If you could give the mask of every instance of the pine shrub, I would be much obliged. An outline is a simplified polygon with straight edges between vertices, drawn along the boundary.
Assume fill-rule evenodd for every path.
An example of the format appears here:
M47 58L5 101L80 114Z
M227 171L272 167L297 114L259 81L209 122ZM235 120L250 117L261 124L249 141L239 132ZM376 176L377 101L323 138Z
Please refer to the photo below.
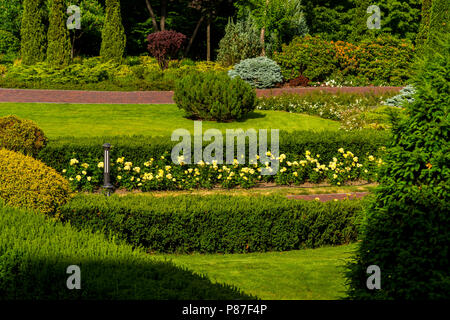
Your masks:
M237 120L242 118L255 109L257 101L256 94L249 84L239 78L234 79L230 79L226 73L206 72L204 73L194 73L183 78L177 81L174 96L174 100L179 108L185 111L187 117L208 120L222 121Z
M449 132L450 80L450 35L441 35L443 42L440 49L429 52L417 71L413 84L417 90L412 103L407 105L408 117L403 120L393 119L393 140L385 158L385 165L380 173L381 177L380 186L376 192L374 200L367 209L368 215L364 233L354 261L349 265L348 276L350 299L398 299L405 300L450 299L450 262L449 258L450 220L450 145L448 141ZM369 290L366 285L368 275L365 270L371 265L379 266L381 273L381 290Z
M282 82L283 79L280 68L276 62L266 57L258 57L256 58L246 59L235 65L234 69L230 70L228 73L231 78L239 77L248 83L255 88L272 88L278 83Z
M249 17L247 20L235 22L231 19L229 21L225 29L225 36L220 40L217 61L226 66L232 66L243 60L256 57L260 55L262 51L262 46L258 29Z

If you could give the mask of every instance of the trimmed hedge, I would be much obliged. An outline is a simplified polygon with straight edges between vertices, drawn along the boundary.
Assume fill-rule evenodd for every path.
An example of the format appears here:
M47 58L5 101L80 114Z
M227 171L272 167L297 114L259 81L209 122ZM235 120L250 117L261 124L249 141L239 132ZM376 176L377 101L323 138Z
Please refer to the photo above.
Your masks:
M67 137L51 140L39 154L38 158L43 162L61 172L74 157L81 161L93 158L99 161L103 161L103 143L107 142L112 144L111 158L115 160L121 156L134 163L144 163L152 157L157 158L166 153L170 158L171 149L179 142L172 142L169 137L148 137L142 136L118 137L100 137L78 138ZM332 160L339 148L356 152L361 156L368 154L376 156L380 153L379 149L389 143L390 133L371 130L363 130L355 132L347 132L343 131L331 132L326 131L320 132L302 131L286 132L280 131L280 153L295 158L309 150L313 155L320 154L320 159L323 164ZM205 147L211 142L204 142ZM270 140L267 145L270 147Z
M4 207L0 202L0 300L78 300L82 299L105 300L161 300L249 299L253 298L228 285L213 284L205 277L196 274L167 262L157 261L141 250L134 250L128 245L106 239L104 235L97 233L93 234L87 230L77 231L71 226L48 220L42 214ZM78 265L81 271L81 290L69 290L66 285L69 276L66 272L69 265Z
M58 207L66 203L71 198L71 189L69 183L58 173L54 169L31 157L15 152L4 149L0 149L0 199L3 199L9 206L21 207L39 210L44 213L54 214L57 213Z
M192 252L217 253L282 251L304 248L313 248L326 245L338 245L348 243L357 239L359 223L362 217L362 204L361 200L332 202L302 201L290 200L282 196L254 197L225 196L219 195L202 197L194 196L157 197L137 195L106 197L102 195L79 195L62 208L62 219L69 222L77 228L91 228L113 233L135 246L142 246L150 250L161 252Z

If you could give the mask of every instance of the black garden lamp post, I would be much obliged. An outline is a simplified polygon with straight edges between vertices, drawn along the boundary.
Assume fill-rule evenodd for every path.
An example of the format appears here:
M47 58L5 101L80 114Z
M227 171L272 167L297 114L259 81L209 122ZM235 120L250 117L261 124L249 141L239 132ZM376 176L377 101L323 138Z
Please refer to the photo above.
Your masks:
M114 188L110 181L110 158L109 151L110 153L111 144L107 143L106 142L103 146L104 150L104 183L103 187L107 192L107 196L110 196Z

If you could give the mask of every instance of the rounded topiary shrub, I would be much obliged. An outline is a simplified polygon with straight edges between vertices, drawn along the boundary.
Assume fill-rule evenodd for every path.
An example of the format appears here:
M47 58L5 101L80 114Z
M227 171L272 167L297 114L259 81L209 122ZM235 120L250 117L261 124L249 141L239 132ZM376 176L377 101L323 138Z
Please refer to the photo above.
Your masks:
M206 72L202 73L194 73L184 77L177 82L175 90L174 99L178 107L186 112L187 117L191 118L207 120L226 121L240 119L256 108L257 99L256 94L249 84L239 78L232 79L225 73Z
M39 210L44 213L56 213L58 207L66 203L69 199L71 194L69 182L66 180L52 168L33 158L20 153L4 149L0 149L0 199L3 199L8 206L20 207Z
M283 78L281 73L281 69L276 62L266 57L258 57L256 58L246 59L235 65L234 69L230 70L228 74L232 78L239 77L250 84L253 88L269 88L273 87L278 83L282 82Z
M15 116L7 116L5 117L0 117L0 148L4 148L9 150L21 152L27 155L34 156L44 147L48 140L43 131L32 121L24 119L21 119Z

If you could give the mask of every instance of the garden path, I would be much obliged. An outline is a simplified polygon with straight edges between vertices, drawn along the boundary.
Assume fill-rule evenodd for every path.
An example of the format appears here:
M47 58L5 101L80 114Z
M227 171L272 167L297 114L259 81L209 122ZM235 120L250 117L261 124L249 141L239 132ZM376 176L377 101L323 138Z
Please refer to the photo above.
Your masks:
M46 90L24 89L10 89L0 88L0 102L33 103L62 103L85 104L173 104L173 91L136 91L132 92L110 91L88 91L66 90ZM304 94L316 91L321 91L334 93L338 92L347 93L364 93L369 92L380 93L390 91L399 91L402 87L343 87L339 88L335 87L304 87L302 88L281 88L256 90L258 96L268 96L279 95L284 93L299 94Z

